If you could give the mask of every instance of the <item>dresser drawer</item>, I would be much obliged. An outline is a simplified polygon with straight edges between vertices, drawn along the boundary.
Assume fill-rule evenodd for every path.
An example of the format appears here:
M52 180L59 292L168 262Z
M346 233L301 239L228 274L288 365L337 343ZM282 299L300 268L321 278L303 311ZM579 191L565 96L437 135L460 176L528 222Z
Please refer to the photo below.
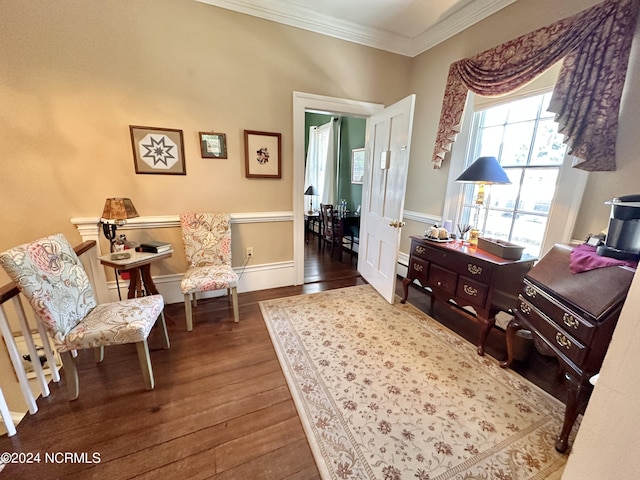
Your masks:
M555 350L564 356L568 358L578 366L582 365L588 352L588 348L567 332L567 331L560 327L525 300L521 298L519 309L520 316L535 330L544 338L548 341Z
M442 268L432 263L429 270L429 283L432 287L443 291L451 295L455 294L456 289L457 277L456 273Z
M525 280L523 292L521 296L529 303L538 309L573 336L585 344L589 345L596 329L595 325L586 320L576 313L572 311L561 303L549 296L538 288Z
M428 277L429 263L428 261L417 256L411 255L409 265L408 277L415 280L419 280L422 285L426 286Z
M411 250L410 254L412 258L417 257L429 260L434 254L434 250L430 248L421 243L412 240Z
M484 307L488 289L488 286L466 277L460 276L458 280L457 287L456 296L460 298L461 303L464 304L465 299L470 304L482 308Z

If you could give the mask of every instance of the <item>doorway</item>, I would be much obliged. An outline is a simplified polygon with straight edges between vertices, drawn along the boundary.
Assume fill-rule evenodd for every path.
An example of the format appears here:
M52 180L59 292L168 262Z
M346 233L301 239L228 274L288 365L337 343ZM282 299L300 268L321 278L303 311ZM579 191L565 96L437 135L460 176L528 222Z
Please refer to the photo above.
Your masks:
M357 271L357 259L351 251L345 251L340 256L332 255L325 256L324 242L320 238L320 219L319 210L321 203L329 203L336 206L344 201L344 206L350 212L359 212L362 200L362 176L360 172L353 172L352 153L364 151L366 131L366 118L308 111L305 114L305 144L306 160L305 193L313 186L314 196L305 195L305 216L307 220L307 243L305 247L305 283L323 280L341 275L354 276ZM328 129L330 123L335 133L331 146L335 144L335 155L328 155L335 158L335 168L325 168L329 140ZM343 265L331 266L332 259L336 262L340 261ZM332 172L331 176L325 180L325 172ZM357 243L353 249L357 252ZM308 172L310 165L312 173Z
M304 284L305 244L306 246L304 233L305 226L304 213L306 209L302 193L305 187L304 183L305 151L305 118L307 112L320 112L329 115L339 115L365 119L374 114L383 110L383 105L304 93L300 92L293 92L293 150L294 156L293 207L294 219L293 223L294 233L294 265L295 285Z

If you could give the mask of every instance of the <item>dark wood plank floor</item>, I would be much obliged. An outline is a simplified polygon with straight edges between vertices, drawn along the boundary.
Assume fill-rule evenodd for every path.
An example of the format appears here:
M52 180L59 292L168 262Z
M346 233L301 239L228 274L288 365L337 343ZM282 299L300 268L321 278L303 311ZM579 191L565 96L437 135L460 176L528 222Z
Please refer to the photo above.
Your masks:
M170 350L162 350L158 331L151 332L150 345L157 388L145 392L134 345L107 348L104 364L96 367L92 352L84 351L79 353L80 398L74 402L68 403L64 380L52 386L52 395L38 399L39 413L25 416L15 437L0 436L0 452L40 453L40 463L7 466L0 474L2 478L23 479L83 478L112 479L140 478L287 479L311 480L320 477L257 304L264 300L363 284L356 271L356 261L345 253L342 262L331 260L328 251L319 254L314 239L307 245L305 285L239 294L240 323L235 324L228 298L201 301L194 312L194 332L186 332L183 304L168 305L165 310L172 345ZM517 363L514 369L559 398L563 393L562 384L555 374L555 361L534 351L527 362ZM476 331L472 322L459 316L446 307L436 304L432 316L475 343ZM489 334L487 354L504 358L504 335L496 331ZM408 301L428 312L429 296L412 288Z

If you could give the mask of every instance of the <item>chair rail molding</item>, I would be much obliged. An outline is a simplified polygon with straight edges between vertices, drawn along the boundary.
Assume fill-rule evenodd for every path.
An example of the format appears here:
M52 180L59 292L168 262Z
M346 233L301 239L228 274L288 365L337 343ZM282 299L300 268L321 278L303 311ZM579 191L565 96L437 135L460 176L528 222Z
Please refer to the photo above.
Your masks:
M239 293L270 288L292 285L294 281L294 262L279 262L271 264L256 265L249 267L234 267L238 274L242 274L238 287ZM100 222L100 217L76 217L69 220L76 227L83 240L96 240L96 255L89 259L94 275L96 294L100 303L118 300L118 287L115 281L108 282L105 273L105 267L101 265L97 257L102 255L99 242L101 233ZM271 212L254 212L230 213L231 224L265 223L280 222L293 222L294 218L293 211L273 211ZM180 228L180 215L164 215L138 217L127 220L126 224L117 229L122 230L170 228ZM153 278L166 303L181 303L184 299L179 286L183 274L172 274ZM124 293L128 287L128 282L120 282L120 288ZM209 292L198 296L198 298L207 298L214 295Z

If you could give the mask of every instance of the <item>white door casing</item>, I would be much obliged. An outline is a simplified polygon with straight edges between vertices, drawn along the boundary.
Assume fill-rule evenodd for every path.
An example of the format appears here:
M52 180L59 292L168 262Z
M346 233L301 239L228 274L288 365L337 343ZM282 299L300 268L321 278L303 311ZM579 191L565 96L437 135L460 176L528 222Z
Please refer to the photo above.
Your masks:
M372 103L293 91L293 137L294 172L293 191L294 271L294 277L295 285L304 284L304 213L305 209L303 193L304 189L305 151L305 112L310 111L321 112L329 114L340 114L363 118L367 118L383 110L384 105Z
M415 93L367 119L365 148L366 152L366 161L364 178L358 262L358 272L390 303L394 304L397 262L407 177L415 101Z

